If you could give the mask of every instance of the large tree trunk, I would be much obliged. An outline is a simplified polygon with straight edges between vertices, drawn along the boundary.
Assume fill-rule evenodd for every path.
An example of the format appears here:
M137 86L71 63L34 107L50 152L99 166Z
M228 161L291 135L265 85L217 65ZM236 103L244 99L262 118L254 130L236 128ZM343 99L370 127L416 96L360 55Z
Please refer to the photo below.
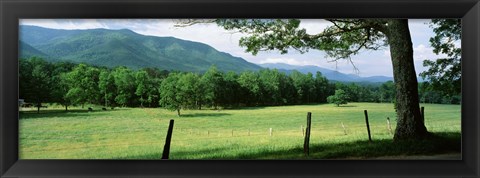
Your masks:
M387 36L390 49L392 63L396 90L396 101L397 125L394 136L394 140L415 139L420 139L425 137L428 133L422 121L419 107L418 90L418 84L414 64L412 42L408 26L408 19L393 19L388 21L387 32L388 30Z

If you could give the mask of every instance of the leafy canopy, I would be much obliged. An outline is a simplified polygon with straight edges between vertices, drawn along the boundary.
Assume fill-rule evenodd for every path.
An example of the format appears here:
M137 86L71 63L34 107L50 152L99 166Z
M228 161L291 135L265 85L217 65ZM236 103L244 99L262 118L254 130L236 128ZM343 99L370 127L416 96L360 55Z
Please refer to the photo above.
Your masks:
M337 89L336 91L335 89L335 95L332 95L327 98L327 101L336 105L337 107L341 105L342 104L347 104L348 100L348 96L345 91L341 89Z
M449 57L437 59L435 61L429 60L423 60L423 66L430 68L420 74L424 79L429 79L427 86L433 90L438 91L445 95L451 96L456 95L460 95L461 91L461 47L455 45L457 44L461 38L461 19L433 19L431 25L436 36L430 38L430 43L433 48L433 52L436 54L444 54Z

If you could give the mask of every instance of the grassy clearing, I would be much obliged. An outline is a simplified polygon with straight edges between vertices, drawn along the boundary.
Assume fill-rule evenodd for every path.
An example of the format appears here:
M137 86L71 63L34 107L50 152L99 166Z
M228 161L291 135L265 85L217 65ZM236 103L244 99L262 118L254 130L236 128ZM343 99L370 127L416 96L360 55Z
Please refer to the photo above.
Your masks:
M460 105L450 105L424 104L426 128L435 135L433 139L421 142L393 143L392 137L387 128L386 118L390 117L393 130L396 124L393 104L363 103L352 103L342 107L335 107L330 104L270 107L260 107L218 111L212 110L190 110L182 111L182 117L177 117L176 113L158 108L125 108L103 111L98 107L93 113L77 108L68 112L59 109L50 108L38 114L33 111L20 111L20 159L160 159L170 118L175 119L175 123L170 152L170 159L311 159L360 157L364 158L380 156L401 155L432 154L450 152L460 152L461 143L460 134L461 128ZM312 112L311 154L308 158L303 155L303 139L302 126L305 127L307 112ZM373 143L368 143L368 139L363 112L366 108L368 111ZM269 135L269 128L273 128L273 136ZM346 128L347 136L342 127L342 121Z

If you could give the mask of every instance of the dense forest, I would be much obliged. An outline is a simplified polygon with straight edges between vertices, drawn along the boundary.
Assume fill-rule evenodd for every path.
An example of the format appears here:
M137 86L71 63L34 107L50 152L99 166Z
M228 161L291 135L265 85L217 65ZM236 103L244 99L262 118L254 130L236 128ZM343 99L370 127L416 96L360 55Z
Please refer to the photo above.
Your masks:
M162 107L176 111L180 114L180 109L225 108L248 106L273 106L318 103L326 103L328 97L334 95L336 90L342 90L348 102L394 102L395 94L395 84L391 81L379 84L349 83L330 81L319 72L305 74L295 71L288 75L275 69L263 69L259 71L231 72L224 73L213 66L203 74L188 72L168 71L155 68L145 68L138 70L133 70L126 67L109 68L90 65L65 62L50 63L40 58L19 59L20 70L19 75L20 98L29 103L33 103L40 109L42 103L57 103L63 105L67 111L69 106L102 105L106 107ZM428 103L441 103L456 104L460 103L460 94L452 96L444 95L440 91L436 91L426 83L419 83L419 94L421 102Z

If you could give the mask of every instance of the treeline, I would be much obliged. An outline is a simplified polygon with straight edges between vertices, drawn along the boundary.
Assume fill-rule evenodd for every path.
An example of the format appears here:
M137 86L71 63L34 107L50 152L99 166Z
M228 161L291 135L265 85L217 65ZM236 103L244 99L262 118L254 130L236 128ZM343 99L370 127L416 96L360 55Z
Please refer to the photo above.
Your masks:
M361 85L353 83L344 83L328 81L319 71L314 75L310 73L305 74L295 71L288 75L275 69L264 69L256 72L248 71L240 73L230 72L225 73L213 66L209 70L202 74L187 72L173 72L151 68L146 68L139 70L134 70L124 67L111 68L64 62L51 63L39 58L19 59L19 89L20 95L26 102L33 103L40 109L41 103L58 103L64 106L66 110L73 105L82 107L87 104L103 105L107 107L162 107L177 111L179 115L181 109L226 108L248 106L272 106L317 103L327 103L327 97L333 95L338 88L345 91L349 102L394 102L395 94L395 87L393 82L387 82L380 85ZM431 91L425 90L419 90L431 92L424 97L430 99L424 101L433 101ZM433 103L444 103L448 99L442 99Z
M450 104L460 104L462 99L461 93L459 93L455 91L448 91L445 89L441 90L437 90L435 86L432 86L432 84L427 82L422 82L424 83L419 83L419 98L421 103ZM460 85L460 83L452 82L452 84L456 84Z
M43 103L58 103L64 106L67 111L68 106L76 105L95 104L104 105L109 107L124 106L138 106L159 107L159 94L158 88L163 78L167 76L169 72L151 68L146 68L138 71L134 71L124 67L118 67L114 69L92 66L84 64L76 64L68 62L63 62L51 63L39 58L34 57L29 59L19 59L19 96L27 102L34 103L39 106Z
M255 72L249 71L239 73L231 72L223 73L214 66L203 74L187 72L172 72L151 68L146 68L139 70L134 70L124 67L110 68L65 62L49 63L42 59L33 57L32 59L19 59L20 98L41 107L41 103L58 103L64 106L67 111L71 105L82 106L89 104L103 105L107 107L157 107L161 106L172 110L189 109L241 107L242 106L270 106L315 103L324 103L329 95L334 93L335 85L331 83L319 72L314 75L295 72L290 75L274 70L266 69Z
M326 102L326 98L334 92L335 86L322 76L320 72L316 73L315 77L311 74L303 74L299 72L293 72L290 76L275 70L266 69L256 72L248 71L237 74L233 72L224 73L220 71L213 65L209 70L202 75L191 73L170 73L162 82L160 88L160 101L161 105L171 110L175 110L179 113L181 108L200 109L203 107L210 107L214 108L223 107L254 106L271 106L314 103L322 103Z

